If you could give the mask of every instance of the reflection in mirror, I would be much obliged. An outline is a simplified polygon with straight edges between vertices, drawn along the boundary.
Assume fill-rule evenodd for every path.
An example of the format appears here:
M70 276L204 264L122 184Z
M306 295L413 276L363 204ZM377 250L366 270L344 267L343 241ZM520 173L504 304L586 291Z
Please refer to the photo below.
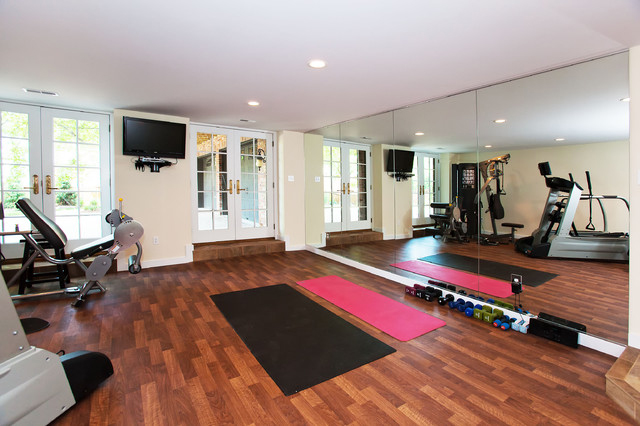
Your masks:
M628 56L623 53L487 88L478 91L478 110L480 161L509 154L498 189L492 184L503 212L493 229L489 210L493 206L485 204L482 225L487 235L516 233L518 251L510 244L480 246L479 260L499 261L506 275L517 272L523 276L523 293L502 299L535 313L544 312L586 325L587 332L626 344L628 313L628 250L629 210L623 199L628 198L629 113L627 103L620 100L628 97ZM490 264L480 265L480 274L489 273Z
M476 237L467 230L467 211L458 207L458 203L463 203L462 194L456 199L452 191L452 166L459 163L463 155L475 157L477 152L475 106L475 92L470 92L395 111L340 124L340 147L368 145L370 152L370 228L363 226L358 232L348 230L337 245L333 236L327 239L326 250L372 266L406 276L419 283L427 283L432 276L426 276L430 263L421 259L454 252L472 263L468 274L477 274L478 245L474 243ZM477 292L477 277L465 280L464 287L467 292ZM477 189L475 184L464 195L464 202L473 204ZM326 141L332 129L322 129L316 132L324 135ZM350 209L355 211L356 205L351 200ZM477 228L471 218L471 229ZM370 240L365 233L375 234ZM436 275L444 281L445 275ZM437 265L442 273L441 265Z
M629 106L620 100L628 97L628 54L623 53L438 100L323 129L317 134L346 143L370 144L371 153L370 215L371 231L382 233L382 241L361 244L353 236L343 244L325 249L357 261L425 283L433 273L424 271L424 266L437 262L431 255L441 255L440 266L471 270L477 274L473 287L485 298L495 298L524 308L535 314L543 312L586 325L588 332L618 342L626 342L628 314L628 263L623 260L594 259L593 249L571 259L552 257L563 244L558 244L543 257L534 257L527 253L527 237L538 235L535 246L544 238L548 241L561 233L571 244L596 232L623 240L628 238L628 209L622 198L628 198ZM414 151L412 175L406 182L391 175L397 170L387 171L387 157L392 149ZM551 176L579 184L582 193L558 192L557 198L549 197L551 191L537 164L549 162ZM507 289L503 296L489 292L484 285L486 279L499 280ZM523 292L514 297L510 284L512 272L522 276ZM421 273L407 271L412 264L422 267ZM514 250L516 240L522 240L520 251Z

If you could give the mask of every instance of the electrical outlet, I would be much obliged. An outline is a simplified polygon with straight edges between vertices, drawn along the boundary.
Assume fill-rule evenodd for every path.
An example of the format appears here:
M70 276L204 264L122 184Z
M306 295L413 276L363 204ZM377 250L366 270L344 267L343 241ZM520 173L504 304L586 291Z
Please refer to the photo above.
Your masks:
M154 245L158 245L159 243L159 238L158 236L154 236L153 239L153 243Z

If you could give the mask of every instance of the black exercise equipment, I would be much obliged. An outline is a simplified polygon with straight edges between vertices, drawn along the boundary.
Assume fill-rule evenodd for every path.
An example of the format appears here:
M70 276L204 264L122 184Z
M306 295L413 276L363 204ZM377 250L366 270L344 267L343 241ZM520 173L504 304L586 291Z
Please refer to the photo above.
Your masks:
M139 271L140 259L142 252L142 248L138 240L144 233L142 225L115 209L107 217L107 221L111 223L115 228L114 234L99 239L93 242L79 247L71 251L68 258L60 259L52 257L45 251L50 248L58 253L63 252L67 242L67 237L60 227L45 215L27 198L21 198L16 204L31 223L37 234L31 231L15 232L22 236L31 249L29 258L24 262L21 268L9 282L8 286L13 285L31 266L39 256L46 261L57 266L75 263L85 274L87 281L79 287L68 287L55 291L30 294L20 294L12 296L12 299L22 299L31 297L65 293L78 293L76 300L71 304L78 307L84 300L89 291L96 287L101 291L107 290L98 282L108 271L119 252L135 244L138 249L138 253L130 258L130 270ZM96 257L88 267L82 261L103 251L107 253ZM43 245L44 240L47 244Z

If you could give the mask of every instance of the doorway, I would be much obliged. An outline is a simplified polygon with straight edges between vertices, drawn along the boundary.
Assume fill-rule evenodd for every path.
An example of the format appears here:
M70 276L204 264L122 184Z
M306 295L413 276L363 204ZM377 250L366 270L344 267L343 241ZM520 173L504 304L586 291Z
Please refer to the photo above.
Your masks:
M325 140L323 148L324 208L325 231L330 232L371 229L371 216L370 151L370 146L365 145L342 143L335 141Z
M4 211L2 222L2 231L26 230L31 229L29 222L15 206L16 200L26 197L63 229L69 241L68 250L110 233L110 227L103 219L111 209L110 167L110 118L108 114L93 113L0 102L0 189ZM3 254L8 257L19 257L21 251L20 236L8 236L3 238L2 245Z
M273 135L269 133L191 124L190 138L195 158L193 182L192 186L193 198L193 222L192 237L194 243L273 237L275 233L273 198L274 189L273 176Z

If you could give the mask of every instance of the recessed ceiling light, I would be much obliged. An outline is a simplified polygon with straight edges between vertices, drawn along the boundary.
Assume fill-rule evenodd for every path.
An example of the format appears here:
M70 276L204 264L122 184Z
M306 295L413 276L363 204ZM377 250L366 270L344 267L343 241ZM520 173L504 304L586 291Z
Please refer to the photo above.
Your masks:
M308 66L315 69L321 69L326 67L326 63L324 60L318 59L313 59L308 62Z
M555 141L558 142L565 141L565 138L556 138Z
M491 148L493 146L491 145L486 145L483 147L487 148Z
M501 124L506 122L508 120L504 119L497 119L493 121L495 122L493 123Z
M620 101L625 102L630 102L630 97L627 97L620 99Z
M416 132L415 135L418 136L422 136L426 133L422 132Z
M247 119L240 119L241 122L253 123L257 122L255 120Z
M249 106L258 106L261 104L257 101L249 101L247 102Z
M22 90L26 93L37 94L51 96L58 96L60 95L56 92L43 90L35 89L23 88Z

